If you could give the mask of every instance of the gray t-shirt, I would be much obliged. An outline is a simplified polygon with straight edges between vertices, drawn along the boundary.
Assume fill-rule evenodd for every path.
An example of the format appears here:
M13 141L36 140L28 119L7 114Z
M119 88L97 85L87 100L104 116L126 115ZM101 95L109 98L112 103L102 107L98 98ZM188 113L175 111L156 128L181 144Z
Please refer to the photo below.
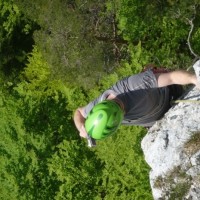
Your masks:
M130 76L120 80L115 84L103 93L97 98L84 107L84 117L86 117L93 107L98 103L106 99L109 94L114 94L117 98L121 100L124 105L125 110L124 119L122 124L131 125L138 125L146 127L151 126L164 115L170 106L169 95L169 89L166 87L158 88L156 78L154 74L151 70L149 70L142 73L135 75Z

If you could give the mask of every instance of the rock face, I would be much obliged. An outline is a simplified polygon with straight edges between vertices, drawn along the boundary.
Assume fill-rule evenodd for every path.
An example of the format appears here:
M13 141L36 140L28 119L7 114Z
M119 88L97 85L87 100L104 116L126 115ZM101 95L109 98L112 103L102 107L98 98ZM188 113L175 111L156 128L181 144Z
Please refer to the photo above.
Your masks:
M142 149L143 149L146 161L151 168L150 175L150 182L154 199L157 200L200 200L200 90L196 88L192 88L183 98L185 101L174 105L165 115L163 119L157 122L154 126L150 128L147 134L142 141Z

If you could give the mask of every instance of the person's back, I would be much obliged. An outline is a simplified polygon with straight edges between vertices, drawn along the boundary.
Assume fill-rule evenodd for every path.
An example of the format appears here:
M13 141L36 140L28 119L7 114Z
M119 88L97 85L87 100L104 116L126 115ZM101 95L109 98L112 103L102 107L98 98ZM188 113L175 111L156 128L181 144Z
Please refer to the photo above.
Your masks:
M172 97L177 95L177 91L181 92L180 91L176 84L184 85L188 84L192 84L199 85L199 81L197 79L200 75L200 60L194 65L196 66L195 71L197 76L188 72L180 70L166 73L161 73L155 74L152 70L148 70L145 72L136 75L130 76L122 80L120 80L114 85L93 101L84 107L81 107L76 110L74 114L74 122L82 137L87 137L87 132L85 129L85 121L89 113L95 105L102 101L106 99L117 102L120 106L120 107L124 112L124 117L123 124L130 124L145 126L150 126L163 116L170 107L170 101Z
M158 88L157 81L154 73L150 70L145 71L145 72L127 77L119 81L97 98L93 101L88 104L85 108L85 118L92 108L101 101L106 99L109 94L113 94L124 106L124 119L121 124L132 125L138 125L146 127L152 126L155 121L159 120L170 107L170 100L171 96L169 94L169 88L167 87Z

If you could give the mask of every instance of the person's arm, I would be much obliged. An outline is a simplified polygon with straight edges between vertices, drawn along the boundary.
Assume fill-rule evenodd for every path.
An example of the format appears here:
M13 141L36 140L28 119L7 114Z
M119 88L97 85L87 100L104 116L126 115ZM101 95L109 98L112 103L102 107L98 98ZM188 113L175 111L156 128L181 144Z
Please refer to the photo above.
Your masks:
M75 125L79 132L80 136L86 138L87 136L87 132L86 132L84 124L85 124L85 120L83 112L84 112L84 108L82 107L81 107L77 109L74 114L74 121Z
M166 73L155 74L157 80L158 86L159 87L163 87L174 84L185 85L189 84L193 84L197 85L197 79L195 75L196 74L192 74L186 71L180 70L176 70L178 71L174 71Z

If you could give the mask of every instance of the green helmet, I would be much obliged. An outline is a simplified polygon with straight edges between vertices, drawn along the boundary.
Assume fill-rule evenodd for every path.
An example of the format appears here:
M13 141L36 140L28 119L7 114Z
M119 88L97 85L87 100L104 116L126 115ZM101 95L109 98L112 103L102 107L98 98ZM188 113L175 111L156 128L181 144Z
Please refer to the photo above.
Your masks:
M104 139L104 138L109 136L116 131L119 126L120 125L123 118L123 112L119 105L115 102L111 100L105 100L101 102L93 107L85 121L85 127L88 134L93 138L98 140L99 139Z

